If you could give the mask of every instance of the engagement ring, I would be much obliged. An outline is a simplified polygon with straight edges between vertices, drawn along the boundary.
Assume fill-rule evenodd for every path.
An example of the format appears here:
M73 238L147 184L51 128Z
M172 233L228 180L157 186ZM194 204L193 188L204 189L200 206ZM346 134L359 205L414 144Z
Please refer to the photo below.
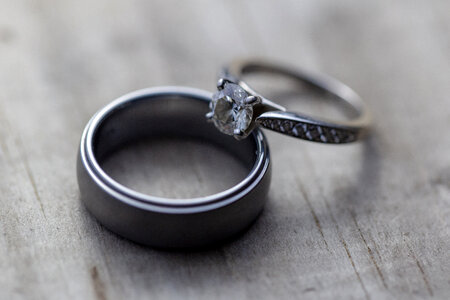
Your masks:
M264 61L256 60L241 60L235 61L225 68L217 84L218 91L213 94L209 112L205 116L212 121L218 130L239 140L246 138L256 127L260 126L284 134L306 140L315 142L336 144L353 142L364 136L370 124L370 116L367 108L362 100L352 89L340 82L326 75L319 75ZM307 115L297 112L292 112L259 94L243 81L242 77L248 74L262 72L283 75L319 90L335 98L355 113L356 117L346 121L336 121Z

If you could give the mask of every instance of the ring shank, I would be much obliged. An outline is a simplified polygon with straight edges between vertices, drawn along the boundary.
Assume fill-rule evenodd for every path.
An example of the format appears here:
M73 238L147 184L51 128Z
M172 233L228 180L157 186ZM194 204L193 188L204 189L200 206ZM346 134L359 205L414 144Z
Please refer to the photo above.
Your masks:
M329 94L355 112L356 117L352 119L344 121L338 121L308 116L303 114L280 110L271 110L260 115L256 120L263 127L288 135L312 141L324 143L346 143L355 141L364 136L369 128L371 117L369 111L364 102L351 88L333 78L323 74L314 74L306 71L300 70L261 60L252 59L250 60L235 60L224 71L226 77L236 81L252 93L261 97L269 104L265 107L273 107L272 101L266 99L250 88L242 79L245 75L253 73L265 73L282 75L308 85L313 88Z

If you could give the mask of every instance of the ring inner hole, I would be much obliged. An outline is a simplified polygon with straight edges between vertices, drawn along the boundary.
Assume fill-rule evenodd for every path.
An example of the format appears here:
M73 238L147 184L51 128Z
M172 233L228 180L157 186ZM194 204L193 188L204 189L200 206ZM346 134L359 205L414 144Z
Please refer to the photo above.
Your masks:
M242 79L252 88L266 98L272 100L285 107L290 111L341 121L356 118L359 114L354 108L345 101L338 97L316 86L298 79L291 75L280 70L276 70L260 67L251 66L243 69L242 74Z
M94 139L96 157L102 169L115 181L135 191L154 196L177 199L207 196L229 189L243 180L254 166L256 158L256 145L252 137L243 141L238 141L217 131L212 124L206 122L204 115L209 110L206 101L196 100L177 97L165 97L165 99L143 99L116 111L103 121Z

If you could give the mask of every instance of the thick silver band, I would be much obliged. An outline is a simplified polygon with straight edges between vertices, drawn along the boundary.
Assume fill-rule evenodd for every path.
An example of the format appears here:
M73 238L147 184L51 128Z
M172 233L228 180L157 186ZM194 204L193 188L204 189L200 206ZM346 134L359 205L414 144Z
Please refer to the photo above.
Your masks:
M203 116L208 110L211 93L197 89L178 87L160 87L141 90L122 96L96 113L88 123L82 135L77 166L77 173L81 199L91 214L95 216L105 227L118 234L139 243L153 246L169 248L178 247L199 247L227 239L247 228L260 213L265 203L270 181L270 166L269 151L264 135L257 129L247 140L239 142L218 132L213 125L206 122ZM249 171L247 177L237 185L225 191L205 197L186 199L170 199L151 196L134 191L117 182L104 172L101 166L103 160L108 154L133 141L159 136L179 136L203 139L229 150L240 159Z
M250 94L259 97L261 100L259 110L261 114L254 116L255 123L265 128L272 130L291 136L315 142L335 144L353 142L361 138L366 134L370 124L371 119L369 111L362 99L349 87L335 79L323 74L316 74L265 61L265 60L250 59L248 60L236 60L224 69L223 80L235 82L243 88ZM329 94L350 108L356 113L356 117L347 121L337 121L308 116L300 113L289 112L283 107L265 98L250 88L241 78L247 74L259 72L272 73L286 76L298 80L324 92Z

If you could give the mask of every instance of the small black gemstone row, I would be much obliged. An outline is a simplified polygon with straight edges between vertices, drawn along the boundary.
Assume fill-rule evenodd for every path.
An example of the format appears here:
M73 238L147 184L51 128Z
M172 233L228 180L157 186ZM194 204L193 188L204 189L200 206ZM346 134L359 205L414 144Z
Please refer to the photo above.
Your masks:
M349 130L334 128L323 126L281 119L272 119L260 118L258 121L263 127L285 134L307 140L324 143L336 143L334 144L352 142L356 140L356 136L355 132Z

